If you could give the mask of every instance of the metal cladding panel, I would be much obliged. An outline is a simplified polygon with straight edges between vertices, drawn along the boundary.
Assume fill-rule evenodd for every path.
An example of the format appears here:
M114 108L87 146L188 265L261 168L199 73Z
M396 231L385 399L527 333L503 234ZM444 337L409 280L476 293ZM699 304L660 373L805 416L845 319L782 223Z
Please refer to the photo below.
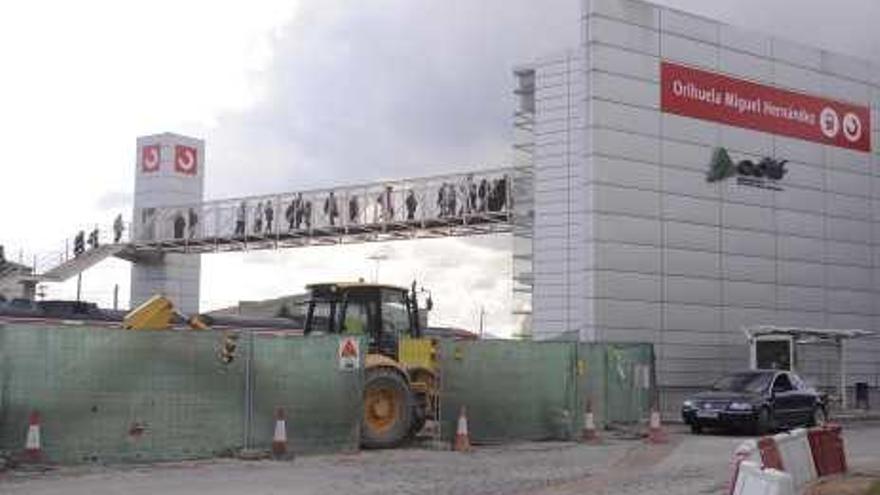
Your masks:
M587 22L588 30L588 38L590 42L603 44L621 48L626 50L656 57L659 53L660 46L659 33L655 30L638 25L622 23L616 20L595 16L591 16Z
M666 303L682 303L700 305L699 310L711 314L711 311L707 311L703 306L717 306L721 304L721 287L715 280L704 278L698 278L679 276L672 276L667 274L664 279L663 297Z

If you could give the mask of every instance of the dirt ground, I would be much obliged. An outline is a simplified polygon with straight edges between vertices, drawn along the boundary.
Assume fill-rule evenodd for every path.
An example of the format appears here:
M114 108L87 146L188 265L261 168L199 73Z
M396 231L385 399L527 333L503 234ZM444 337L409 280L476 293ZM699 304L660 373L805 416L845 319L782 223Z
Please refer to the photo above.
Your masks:
M633 495L642 494L724 494L733 448L748 437L717 435L691 435L680 427L672 427L669 444L646 445L636 440L610 439L598 446L556 442L529 443L479 447L469 454L413 448L342 455L302 457L290 462L220 460L141 466L106 467L88 466L56 469L45 473L9 472L0 481L0 493L44 495L91 495L99 493L151 494L155 493L182 494L210 493L214 495L251 494L517 494L542 495L607 494ZM853 473L880 475L880 423L845 426L849 462Z

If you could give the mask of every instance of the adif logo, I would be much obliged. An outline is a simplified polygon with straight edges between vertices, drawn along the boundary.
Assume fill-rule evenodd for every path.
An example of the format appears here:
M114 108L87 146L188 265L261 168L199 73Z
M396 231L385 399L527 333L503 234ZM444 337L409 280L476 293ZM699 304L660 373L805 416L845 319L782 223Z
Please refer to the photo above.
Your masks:
M161 158L161 147L157 144L155 145L146 145L141 148L141 166L143 172L155 172L159 170Z
M833 109L829 107L826 107L821 111L819 120L821 131L828 139L835 139L840 129L840 120L837 112Z
M757 163L747 159L734 163L726 149L721 146L714 151L706 181L712 183L736 176L738 184L779 190L774 183L784 177L787 172L785 165L788 160L778 160L767 156ZM772 181L769 185L764 179Z
M179 146L175 146L175 171L188 175L195 175L197 172L197 167L198 157L196 148L187 146L177 145Z
M860 118L854 113L850 112L844 115L842 125L843 133L846 139L851 142L858 142L862 135L862 124Z

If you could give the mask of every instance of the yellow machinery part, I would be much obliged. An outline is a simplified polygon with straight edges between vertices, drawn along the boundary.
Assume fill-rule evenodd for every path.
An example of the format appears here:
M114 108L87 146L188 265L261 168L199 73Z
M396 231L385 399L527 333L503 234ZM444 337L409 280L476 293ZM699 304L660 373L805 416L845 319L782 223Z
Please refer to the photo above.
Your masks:
M364 365L365 369L368 369L376 367L387 367L396 369L404 376L407 381L409 380L409 375L406 368L392 358L379 354L370 353L366 355Z
M398 344L398 354L400 363L408 369L421 368L431 370L435 370L437 366L437 345L432 339L424 338L401 338Z
M126 315L123 321L123 326L125 329L138 330L164 330L170 328L171 320L174 313L174 305L169 299L161 295L155 295L133 310Z

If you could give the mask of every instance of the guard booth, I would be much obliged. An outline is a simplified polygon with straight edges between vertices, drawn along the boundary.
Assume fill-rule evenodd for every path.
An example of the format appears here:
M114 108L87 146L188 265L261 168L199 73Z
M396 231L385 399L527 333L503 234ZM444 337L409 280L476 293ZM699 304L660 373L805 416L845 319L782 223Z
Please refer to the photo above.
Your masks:
M753 369L779 369L801 373L804 363L799 363L798 345L819 344L831 345L835 347L838 360L838 382L837 389L841 410L848 409L846 390L847 381L847 367L846 342L852 339L866 337L876 332L857 329L819 329L762 325L742 328L750 345L750 364Z

